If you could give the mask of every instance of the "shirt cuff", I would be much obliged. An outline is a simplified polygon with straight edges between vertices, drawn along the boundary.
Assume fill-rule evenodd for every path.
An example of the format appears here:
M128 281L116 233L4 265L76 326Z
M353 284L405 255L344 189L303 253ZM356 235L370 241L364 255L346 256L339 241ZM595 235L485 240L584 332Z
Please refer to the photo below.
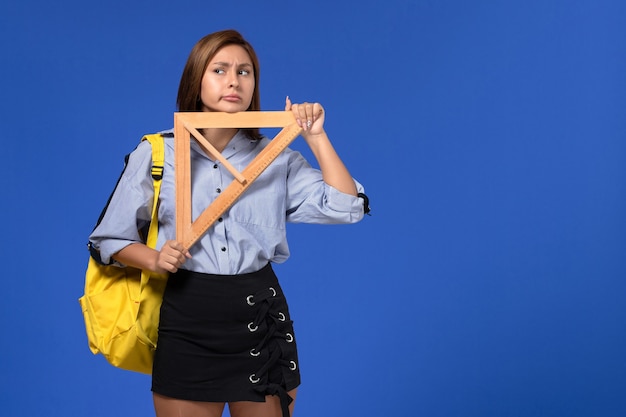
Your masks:
M363 200L360 197L345 193L344 193L325 183L326 188L327 206L334 211L341 212L348 212L362 219L364 212ZM357 189L357 193L364 193L364 188L358 181L354 180Z
M108 239L98 244L93 244L93 246L99 253L102 264L107 265L113 265L121 267L127 266L113 259L111 256L123 249L127 246L136 242L124 240Z

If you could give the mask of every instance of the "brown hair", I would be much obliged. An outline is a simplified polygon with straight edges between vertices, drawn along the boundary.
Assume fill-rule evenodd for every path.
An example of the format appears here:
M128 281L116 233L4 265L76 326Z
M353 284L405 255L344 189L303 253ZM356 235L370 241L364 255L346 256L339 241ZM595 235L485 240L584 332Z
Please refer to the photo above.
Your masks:
M198 41L193 48L184 67L179 86L177 98L177 105L178 111L185 112L202 111L202 103L200 99L201 85L203 76L209 63L221 48L228 45L238 45L244 48L252 61L255 85L251 103L247 111L260 111L259 76L259 64L257 56L251 44L245 40L241 34L234 30L224 30L207 35ZM258 128L244 130L252 138L258 140L261 136Z

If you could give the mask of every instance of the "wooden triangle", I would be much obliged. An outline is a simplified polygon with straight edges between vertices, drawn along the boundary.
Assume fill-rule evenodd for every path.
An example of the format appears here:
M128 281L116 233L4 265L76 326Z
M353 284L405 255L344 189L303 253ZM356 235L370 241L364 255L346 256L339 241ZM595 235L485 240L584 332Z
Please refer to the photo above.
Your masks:
M250 111L235 113L211 112L174 112L175 158L176 220L176 239L183 244L185 248L190 248L208 229L237 199L252 183L301 132L292 112L288 111L263 112L259 111ZM237 171L209 142L198 130L206 128L279 128L283 128L242 172ZM236 179L200 214L196 220L192 222L191 189L191 155L190 148L192 136L214 160L218 160Z

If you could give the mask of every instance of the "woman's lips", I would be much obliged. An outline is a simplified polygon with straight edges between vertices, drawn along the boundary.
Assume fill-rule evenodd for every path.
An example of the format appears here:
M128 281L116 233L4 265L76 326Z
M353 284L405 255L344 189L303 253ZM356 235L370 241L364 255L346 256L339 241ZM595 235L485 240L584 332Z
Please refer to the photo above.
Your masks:
M225 101L233 102L237 102L241 100L241 98L237 95L227 95L222 97L222 99Z

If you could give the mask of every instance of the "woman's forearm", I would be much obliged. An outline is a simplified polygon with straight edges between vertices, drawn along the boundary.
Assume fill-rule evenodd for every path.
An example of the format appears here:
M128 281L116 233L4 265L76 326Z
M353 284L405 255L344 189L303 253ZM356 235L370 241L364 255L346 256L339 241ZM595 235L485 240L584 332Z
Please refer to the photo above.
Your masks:
M125 247L111 257L122 264L135 268L157 272L157 263L159 252L141 243L134 243Z
M304 137L318 162L324 180L327 184L344 193L356 196L357 190L353 178L335 150L326 133L324 132L314 135L308 135Z

